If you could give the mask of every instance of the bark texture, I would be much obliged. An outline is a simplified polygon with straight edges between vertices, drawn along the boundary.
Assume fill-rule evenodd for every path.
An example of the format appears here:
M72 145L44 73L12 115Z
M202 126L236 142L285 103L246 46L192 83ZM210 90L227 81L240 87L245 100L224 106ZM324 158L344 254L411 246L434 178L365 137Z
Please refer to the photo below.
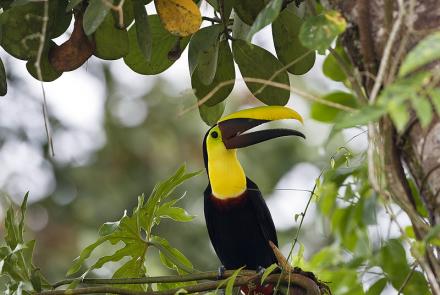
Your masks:
M440 30L440 2L435 0L327 0L326 5L341 12L349 23L348 28L343 37L343 43L346 51L360 74L362 84L369 99L375 99L374 84L380 75L381 63L385 64L383 79L379 90L395 80L399 65L407 53L411 49L422 39L432 32ZM436 115L428 128L422 128L414 114L412 112L410 122L403 134L397 134L396 129L389 118L383 118L376 128L377 142L381 146L387 190L391 198L400 205L410 218L418 239L422 239L431 228L440 223L440 118ZM427 274L434 294L440 294L439 284L440 270L439 250L430 248L427 252L425 259L426 264L423 268ZM424 218L417 212L412 194L406 176L411 174L429 213L429 219ZM431 70L440 70L440 64L434 62L427 67ZM391 45L390 55L385 55L386 47ZM394 40L392 36L393 30L397 30Z

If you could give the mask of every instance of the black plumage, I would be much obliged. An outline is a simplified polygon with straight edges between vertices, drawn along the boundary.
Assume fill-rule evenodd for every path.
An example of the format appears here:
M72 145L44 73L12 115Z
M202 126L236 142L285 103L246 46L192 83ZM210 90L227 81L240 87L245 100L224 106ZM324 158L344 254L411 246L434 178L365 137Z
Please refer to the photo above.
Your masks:
M247 190L239 197L224 200L216 198L212 195L210 184L206 189L204 193L204 206L205 218L209 235L213 246L222 264L228 269L235 269L244 266L248 269L256 269L259 267L268 267L277 261L269 244L269 240L278 245L275 227L269 210L256 184L247 177Z

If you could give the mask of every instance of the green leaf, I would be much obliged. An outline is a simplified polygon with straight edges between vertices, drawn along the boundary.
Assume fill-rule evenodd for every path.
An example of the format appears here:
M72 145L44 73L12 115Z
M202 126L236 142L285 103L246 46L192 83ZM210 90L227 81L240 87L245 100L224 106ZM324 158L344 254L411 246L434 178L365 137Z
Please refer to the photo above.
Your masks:
M428 243L435 238L440 238L440 224L437 224L437 225L430 229L426 236L425 236L424 240L427 244Z
M245 40L247 35L250 30L251 27L243 21L237 16L238 15L234 16L234 21L232 29L232 35L233 39L238 39Z
M412 105L416 112L416 114L420 121L422 128L426 127L430 124L433 117L433 113L432 109L431 104L427 97L422 96L418 95L418 96L412 98L411 103L412 101Z
M55 80L61 76L62 72L57 71L52 65L49 60L49 56L48 56L50 49L57 45L52 41L50 41L50 42L43 51L42 53L40 65L42 80L42 81L46 82L50 82ZM35 66L35 59L32 58L26 63L26 67L28 71L35 79L39 80L37 69Z
M101 24L104 20L110 10L110 6L105 4L105 2L101 0L91 0L88 5L85 11L83 18L83 28L86 35L90 35L96 31L96 30Z
M118 269L115 272L111 278L136 278L145 277L146 273L146 269L144 265L144 259L132 258ZM139 291L144 292L148 290L146 284L122 284L120 285L115 285L118 287L135 291Z
M394 288L399 289L402 284L410 271L406 258L405 251L400 241L396 239L391 239L380 249L378 254L375 260L377 265L381 267L387 275Z
M73 15L71 11L66 12L66 8L69 4L67 0L59 0L53 3L52 12L50 12L49 32L52 39L56 38L60 36L65 33L71 23Z
M195 271L192 264L180 251L175 248L171 246L167 240L161 237L153 236L151 240L152 245L157 248L160 252L160 257L163 264L168 268L173 269L177 271L181 274L186 273L192 273Z
M366 293L366 295L380 295L387 284L387 280L386 278L382 278L377 281L370 287Z
M296 75L301 75L306 73L313 67L315 60L315 52L303 46L299 39L299 33L302 23L302 19L297 16L293 6L289 6L282 11L277 19L272 24L272 32L275 49L277 56L282 63L287 66L288 65L287 71Z
M377 105L372 106L365 106L361 108L356 112L344 114L341 118L338 119L334 127L335 130L339 130L352 127L361 125L365 125L382 117L387 111L386 107Z
M283 70L282 64L271 53L260 47L241 40L235 40L232 44L234 57L247 86L254 96L267 105L284 105L288 102L290 95L290 83L287 71ZM262 83L246 81L246 78L256 78L262 80ZM283 88L263 83L272 83L270 82L282 85L287 88Z
M335 119L342 111L339 109L322 104L318 102L313 102L311 109L311 117L316 120L322 122L327 122L325 123L333 122ZM352 94L340 91L339 91L328 94L322 97L323 100L354 108L358 107L356 99Z
M440 32L434 32L426 37L417 44L405 57L400 68L399 73L400 77L404 76L410 73L427 64L440 59Z
M409 280L406 284L403 289L403 294L406 295L418 294L423 295L428 295L432 294L429 289L428 284L425 278L424 274L418 271L414 271Z
M244 266L235 271L227 280L225 292L225 295L232 295L233 293L234 284L237 277L239 273L244 267Z
M107 14L103 21L96 30L94 34L94 38L96 46L95 50L94 55L102 59L107 60L115 60L123 57L128 54L129 48L128 34L125 29L121 29L116 26L115 20L111 14Z
M206 123L210 125L216 123L222 114L225 106L219 106L212 108L210 107L217 105L226 99L232 91L235 83L235 69L232 54L228 42L225 40L220 42L219 47L216 73L211 84L205 85L199 81L199 70L198 66L193 74L192 73L191 80L192 87L195 91L195 94L198 99L202 99L209 94L212 96L204 103L205 107L198 108L202 117ZM216 92L211 94L211 93L216 88Z
M431 100L438 115L440 116L440 88L434 88L430 90L429 93L428 93L431 98Z
M344 32L347 24L345 20L340 13L341 12L331 10L317 16L314 16L307 18L301 27L299 37L303 45L311 49L317 50L321 53L324 53L326 49L330 46L334 39L340 34Z
M148 19L148 15L145 6L141 0L134 0L133 5L134 14L136 30L138 45L141 52L147 61L150 62L152 53L152 35Z
M176 59L169 56L176 47L177 44L179 48L179 52L182 52L186 46L190 38L184 38L180 39L177 37L172 35L167 31L163 27L158 16L156 15L148 15L148 21L151 29L152 47L152 52L150 61L147 60L139 47L137 38L136 27L134 26L130 28L128 32L129 38L129 53L124 58L124 62L134 71L140 74L149 75L154 75L162 72L169 68L174 63Z
M69 0L69 2L67 6L65 11L68 12L72 10L74 8L79 4L83 2L83 0Z
M190 178L201 173L201 171L190 173L186 173L186 168L183 164L175 173L175 174L168 179L157 184L156 184L143 209L145 209L142 213L144 229L151 235L151 228L153 227L154 221L157 216L157 211L159 208L159 203L164 200L167 199L176 188L185 181Z
M5 96L7 92L7 78L5 68L2 60L0 58L0 96Z
M189 45L188 54L188 59L191 78L197 66L200 61L200 57L204 51L208 51L212 47L218 42L219 35L224 28L220 25L214 25L202 28L195 33L192 37Z
M194 216L189 214L185 209L178 207L174 207L173 205L179 200L173 200L168 202L167 202L160 206L159 208L156 212L156 216L160 217L161 218L168 218L181 222L188 222L193 220Z
M200 105L199 108L199 112L200 116L205 123L209 126L212 126L216 124L221 117L224 111L225 105L224 101L219 103L213 106L209 106L205 104Z
M403 131L410 118L409 113L409 112L406 105L395 100L393 100L388 104L388 108L389 114L394 124L399 132Z
M198 59L196 70L197 69L195 74L198 76L198 80L205 86L211 85L213 81L216 74L218 62L219 44L219 40L215 38L215 40L206 50L202 50L199 54Z
M242 21L249 25L252 25L258 16L260 12L264 9L265 5L270 1L268 0L233 0L233 5L234 11L239 17Z
M2 27L1 42L1 46L11 55L19 59L27 60L36 56L40 43L40 39L35 37L41 32L44 3L42 2L31 2L24 5L12 7L0 14L0 26ZM54 2L50 0L50 8L52 8Z
M282 4L283 4L283 0L271 0L264 8L262 11L260 11L256 19L253 23L247 35L245 40L249 42L251 42L253 35L266 26L272 23L278 16L281 10Z
M342 82L346 80L347 80L347 76L345 72L343 71L341 66L337 59L336 58L332 53L329 53L324 61L322 68L324 75L333 80L333 81L337 81ZM341 44L340 43L342 42L337 42L337 45L334 50L344 61L346 65L350 65L351 63L349 60L347 55Z
M264 282L269 275L277 269L279 268L277 263L273 263L273 264L266 268L262 276L261 277L261 284L262 286Z

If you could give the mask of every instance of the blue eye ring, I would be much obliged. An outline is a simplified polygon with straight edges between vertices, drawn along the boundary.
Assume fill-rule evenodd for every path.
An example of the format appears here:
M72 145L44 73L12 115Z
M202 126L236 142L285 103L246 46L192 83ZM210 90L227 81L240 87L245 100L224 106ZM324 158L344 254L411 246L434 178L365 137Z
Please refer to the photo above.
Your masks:
M211 133L211 137L214 138L218 138L218 132L214 131Z

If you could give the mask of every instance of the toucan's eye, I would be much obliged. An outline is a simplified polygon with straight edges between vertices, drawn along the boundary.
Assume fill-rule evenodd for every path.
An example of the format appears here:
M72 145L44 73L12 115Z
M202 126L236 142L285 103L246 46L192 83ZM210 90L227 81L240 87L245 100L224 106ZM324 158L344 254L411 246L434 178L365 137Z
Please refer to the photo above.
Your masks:
M215 131L214 130L211 134L212 137L214 138L218 138L218 133Z

